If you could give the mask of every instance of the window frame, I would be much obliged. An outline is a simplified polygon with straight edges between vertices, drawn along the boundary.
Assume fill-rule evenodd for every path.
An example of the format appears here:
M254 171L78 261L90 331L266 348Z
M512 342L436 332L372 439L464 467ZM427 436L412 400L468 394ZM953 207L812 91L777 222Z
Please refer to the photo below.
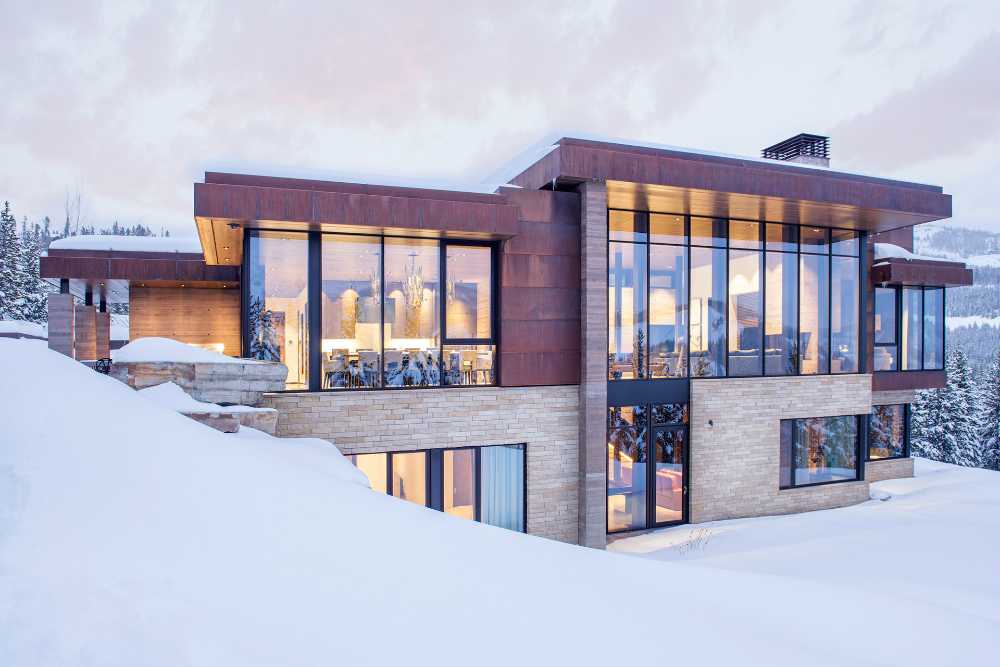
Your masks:
M924 351L927 291L941 291L941 315L939 328L942 351L947 352L947 328L946 324L947 290L944 286L928 285L877 285L875 289L893 290L895 302L895 344L890 344L874 342L873 348L884 347L897 347L896 370L872 370L876 373L906 373L930 371L945 371L944 353L939 367L926 367ZM902 362L903 289L920 290L920 343L919 368L904 368Z
M870 417L870 415L831 415L820 417L800 417L779 420L779 454L778 487L780 491L814 487L862 481L864 480L864 464L867 460L867 451L863 457L861 451L863 445L867 450L868 440L868 420L861 417L865 416ZM832 480L802 484L795 484L795 451L798 438L798 428L793 428L790 457L790 485L781 485L781 458L780 423L787 421L797 422L808 419L826 419L840 417L854 417L856 430L855 449L855 477L851 479Z
M869 254L866 231L840 227L823 227L826 240L824 246L811 246L802 244L802 229L817 226L740 218L706 216L608 206L606 210L608 232L605 239L606 265L610 267L610 242L646 245L646 295L647 311L651 283L650 250L651 245L669 245L686 248L687 292L687 345L684 376L674 377L651 377L650 372L649 345L649 317L647 312L645 324L645 368L642 377L611 379L611 351L607 349L605 376L608 383L760 377L789 377L811 375L856 375L866 373L869 353L866 344L869 326L865 315L868 299L866 262ZM766 328L767 300L766 279L767 257L769 253L794 254L797 259L797 280L801 281L801 259L803 255L825 257L827 272L826 296L828 325L826 335L826 372L810 374L802 374L798 349L801 339L801 314L802 292L800 283L796 290L795 373L768 376L766 360ZM691 292L693 287L691 249L697 247L725 251L725 275L721 277L726 293L722 326L724 333L722 375L692 376L691 334L692 318ZM760 341L756 374L730 375L729 313L731 296L730 283L731 250L742 250L759 253L760 315L758 327ZM832 311L833 307L833 257L850 257L858 259L857 294L857 363L854 372L832 373L833 343ZM645 240L611 239L610 224L611 212L623 212L646 217ZM684 218L684 242L653 242L648 220L654 214ZM758 244L756 250L732 246L729 232L733 222L758 224ZM795 250L769 249L767 245L767 230L769 225L781 225L796 228ZM855 234L857 254L834 253L832 239L835 231ZM713 221L713 238L692 242L692 218ZM605 325L610 331L611 321L610 297L605 283L605 302L608 320ZM714 236L724 229L724 240Z
M426 237L403 234L379 234L352 232L333 229L318 231L287 230L270 227L247 228L243 235L243 261L241 265L241 309L240 320L241 358L249 352L249 328L246 321L250 300L250 283L245 263L253 238L264 232L275 232L299 235L307 241L308 253L307 279L309 324L307 329L309 339L307 388L281 389L274 393L288 393L396 391L455 388L494 388L501 385L501 374L499 332L500 297L499 282L499 246L497 241L466 239L444 238L431 239L436 241L441 297L439 306L438 365L443 372L444 348L449 345L489 345L493 347L493 382L489 384L441 384L430 386L384 386L384 374L385 352L384 339L380 353L379 385L373 387L323 388L322 367L322 242L324 236L355 236L379 239L380 251L379 263L380 283L384 291L385 279L385 239L392 238L428 241ZM446 302L443 292L446 280L447 249L449 245L485 247L490 249L491 290L490 338L446 338ZM380 322L384 331L385 317L385 294L380 297Z
M393 492L392 464L393 454L425 454L425 507L444 513L443 507L444 491L443 486L444 452L474 450L475 505L473 521L481 523L482 501L482 463L481 450L490 447L519 447L523 451L522 472L523 488L521 513L522 517L523 533L528 533L528 445L525 441L517 443L500 443L493 445L466 445L460 446L402 450L385 450L352 452L346 456L357 455L386 454L386 478L387 482L385 495L396 498Z

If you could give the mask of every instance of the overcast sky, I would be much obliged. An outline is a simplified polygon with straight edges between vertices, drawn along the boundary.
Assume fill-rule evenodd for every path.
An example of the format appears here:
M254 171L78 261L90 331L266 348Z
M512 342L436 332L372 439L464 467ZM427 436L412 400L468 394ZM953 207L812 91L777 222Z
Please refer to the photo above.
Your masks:
M18 218L62 220L66 193L80 191L89 224L140 223L192 236L192 185L209 168L272 174L347 173L477 182L547 133L573 131L749 155L800 130L830 135L833 167L931 183L954 195L955 223L1000 231L1000 2L618 2L572 2L314 3L255 2L187 4L0 0L4 36L0 48L0 200L9 199Z

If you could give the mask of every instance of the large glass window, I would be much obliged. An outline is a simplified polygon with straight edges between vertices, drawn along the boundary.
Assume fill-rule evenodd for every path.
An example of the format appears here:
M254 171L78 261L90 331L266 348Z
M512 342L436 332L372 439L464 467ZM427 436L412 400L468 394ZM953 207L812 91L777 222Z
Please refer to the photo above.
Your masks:
M905 457L906 453L906 405L902 404L895 405L873 405L869 422L868 447L868 460Z
M831 373L854 373L859 371L859 360L858 356L860 324L859 303L859 259L851 257L833 256L832 261L831 281Z
M381 316L381 240L376 236L322 235L322 389L372 388L381 385L381 349L382 345Z
M440 322L439 242L430 240L386 238L384 243L385 263L385 276L383 291L385 316L384 359L384 385L391 387L414 386L438 386L441 382L438 362Z
M348 456L349 460L367 475L374 491L385 493L456 516L522 532L526 530L525 444L423 450L408 452L354 454Z
M726 250L691 246L691 284L690 323L691 377L725 376L726 336Z
M493 275L492 250L488 247L446 243L445 292L446 327L443 354L443 385L489 385L495 383L495 347L492 343L494 308L492 301Z
M829 341L830 337L829 316L829 258L822 255L801 254L800 261L799 369L801 374L826 374L829 370Z
M918 288L908 288L902 288L901 347L902 351L901 370L920 370L922 361L922 324L923 320L922 307L922 290Z
M782 420L780 430L780 472L779 483L781 487L792 487L858 479L858 458L859 438L858 419L855 415Z
M875 288L874 303L874 313L875 317L874 328L874 371L897 371L898 348L897 343L897 303L896 298L897 290L893 288Z
M798 255L790 252L766 252L766 279L765 283L766 305L764 346L765 352L765 375L789 375L796 374L798 357L796 349L796 338L798 319Z
M687 249L682 246L652 244L650 248L649 337L650 376L654 378L681 377L686 376L687 350L687 279L688 275L686 257Z
M286 390L307 389L309 373L308 262L308 237L305 233L253 232L248 235L246 264L248 277L246 324L248 356L255 359L280 362L288 368Z
M609 380L641 379L646 377L647 342L646 337L646 300L647 296L646 279L647 274L646 263L647 245L612 241L609 245L608 263L609 362Z
M646 468L648 456L648 418L645 406L609 407L608 414L607 510L608 531L612 532L642 528L646 527L646 491L647 481Z
M927 287L924 291L923 316L923 368L927 370L938 370L944 368L944 290L940 288L931 289Z
M761 375L762 310L762 295L760 275L761 252L757 251L730 249L729 254L729 280L728 341L729 355L728 375L733 376Z

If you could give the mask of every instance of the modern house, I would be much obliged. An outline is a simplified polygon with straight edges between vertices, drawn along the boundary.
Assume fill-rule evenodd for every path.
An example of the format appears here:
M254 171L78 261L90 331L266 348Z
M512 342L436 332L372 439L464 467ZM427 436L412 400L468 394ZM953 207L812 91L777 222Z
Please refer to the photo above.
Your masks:
M500 187L482 193L210 172L194 187L194 214L201 252L53 249L43 261L43 276L60 280L63 294L52 296L49 344L83 359L107 356L102 316L108 302L130 303L130 337L166 336L233 355L280 361L289 369L284 391L265 394L264 403L279 410L278 435L327 438L363 470L378 490L466 518L599 548L610 536L667 525L830 508L865 501L870 481L913 475L907 436L908 407L917 389L944 386L944 287L972 283L964 264L913 257L913 226L951 216L951 197L938 187L830 170L826 137L801 135L766 149L759 160L665 147L564 137L539 152Z

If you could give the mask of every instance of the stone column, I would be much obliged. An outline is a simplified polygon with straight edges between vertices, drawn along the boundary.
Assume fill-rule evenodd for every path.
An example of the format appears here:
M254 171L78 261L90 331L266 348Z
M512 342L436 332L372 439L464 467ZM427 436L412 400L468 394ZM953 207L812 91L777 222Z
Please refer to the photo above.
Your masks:
M606 451L608 322L607 317L607 192L605 182L590 182L580 185L581 203L581 370L579 394L579 544L601 549L607 545L606 514Z
M91 361L97 359L97 350L96 307L92 305L77 304L75 316L76 320L75 327L76 341L75 346L77 359L83 361Z
M74 359L75 341L75 313L73 295L66 293L50 293L48 297L48 347Z
M106 311L98 311L96 314L96 321L95 325L96 333L96 359L110 358L110 313Z

